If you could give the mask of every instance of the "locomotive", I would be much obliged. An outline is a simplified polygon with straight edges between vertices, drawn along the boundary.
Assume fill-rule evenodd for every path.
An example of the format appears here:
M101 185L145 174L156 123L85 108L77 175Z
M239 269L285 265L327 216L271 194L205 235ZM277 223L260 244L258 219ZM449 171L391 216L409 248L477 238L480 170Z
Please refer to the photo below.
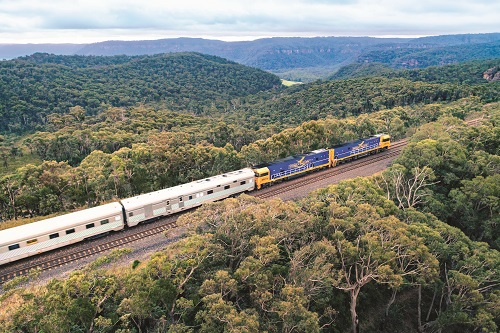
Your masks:
M385 150L390 147L390 136L386 134L378 134L367 138L361 139L335 146L329 149L319 149L307 153L292 156L269 163L260 164L253 167L255 174L255 179L256 189L261 189L262 186L270 185L274 182L285 180L289 178L298 176L308 172L328 167L332 167L345 162L370 154Z
M149 221L202 205L203 203L216 201L245 192L260 189L264 186L269 186L276 182L299 176L308 172L334 166L356 158L388 149L390 145L390 136L386 134L378 134L370 137L346 143L326 149L319 149L302 154L292 156L269 163L261 164L239 170L128 198L122 200L83 210L0 231L0 265L15 261L111 232L121 230L127 227L133 227L142 222Z

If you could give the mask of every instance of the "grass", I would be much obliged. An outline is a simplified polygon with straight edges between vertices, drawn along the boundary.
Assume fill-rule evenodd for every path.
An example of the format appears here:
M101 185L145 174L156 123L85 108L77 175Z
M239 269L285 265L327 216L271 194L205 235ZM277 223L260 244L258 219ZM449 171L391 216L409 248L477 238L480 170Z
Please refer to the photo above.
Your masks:
M302 82L291 81L285 80L282 79L282 84L288 87L288 86L292 86L298 84L302 84Z
M19 168L29 164L38 165L42 163L42 160L35 156L30 154L25 154L22 156L9 156L7 162L7 166L4 165L4 160L0 161L0 178L7 175L12 174Z

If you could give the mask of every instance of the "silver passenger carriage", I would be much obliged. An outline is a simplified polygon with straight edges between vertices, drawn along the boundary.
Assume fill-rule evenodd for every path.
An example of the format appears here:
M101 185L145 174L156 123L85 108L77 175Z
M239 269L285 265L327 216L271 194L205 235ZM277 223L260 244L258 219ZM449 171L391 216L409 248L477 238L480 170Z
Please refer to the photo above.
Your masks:
M116 231L124 228L123 211L121 204L116 202L100 206L71 213L39 221L0 231L0 265L81 241L87 238L105 233L111 231Z
M127 224L130 227L134 226L143 221L171 214L198 206L206 202L210 202L223 199L233 195L254 189L254 172L248 168L243 169L215 176L185 184L125 199L121 201L125 211Z

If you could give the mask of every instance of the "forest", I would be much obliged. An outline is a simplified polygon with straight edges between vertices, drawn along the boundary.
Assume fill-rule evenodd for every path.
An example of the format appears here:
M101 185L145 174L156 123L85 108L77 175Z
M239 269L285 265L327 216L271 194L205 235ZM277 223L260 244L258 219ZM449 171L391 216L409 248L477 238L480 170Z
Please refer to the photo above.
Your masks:
M4 104L5 126L0 137L0 229L193 180L382 132L391 134L393 140L408 138L408 145L394 163L383 172L368 178L357 178L315 191L300 201L262 200L245 195L204 206L177 221L190 231L180 240L145 261L135 261L127 267L107 265L130 252L126 249L116 251L63 279L36 285L37 271L3 285L0 295L0 332L430 332L497 332L500 324L500 245L499 240L500 198L500 99L498 82L481 81L478 77L495 64L490 61L476 62L438 68L314 83L284 88L276 77L214 57L192 54L145 57L66 57L42 55L0 64L18 73L32 67L35 74L53 69L54 78L67 71L69 77L88 76L86 85L106 76L99 71L122 73L124 85L112 85L110 75L96 93L125 96L150 79L154 71L131 83L147 66L181 59L187 69L180 75L160 82L166 90L177 79L190 77L192 62L209 66L204 75L221 67L218 79L235 86L229 92L201 79L191 79L193 92L205 91L196 101L201 107L195 111L186 106L192 97L180 94L151 101L139 99L129 105L101 105L95 109L79 100L53 99L53 107L41 110L28 108L31 121L23 122ZM468 126L464 120L482 118L480 125Z
M31 56L0 62L0 132L21 134L42 128L50 114L65 114L71 106L82 106L88 114L96 114L110 107L129 107L141 103L155 104L159 102L170 110L198 113L204 108L235 98L252 94L281 85L279 78L266 72L241 65L217 57L192 53L177 53L149 56L128 57L126 56L106 57L60 56L45 54L35 54Z
M491 60L473 61L445 66L431 66L423 69L403 70L395 70L384 64L375 62L369 63L358 63L349 65L336 72L330 79L335 80L341 80L359 77L365 77L380 76L388 78L404 78L413 81L421 81L431 83L437 83L441 84L446 83L473 85L480 85L485 82L485 68L494 69L498 67L498 60Z

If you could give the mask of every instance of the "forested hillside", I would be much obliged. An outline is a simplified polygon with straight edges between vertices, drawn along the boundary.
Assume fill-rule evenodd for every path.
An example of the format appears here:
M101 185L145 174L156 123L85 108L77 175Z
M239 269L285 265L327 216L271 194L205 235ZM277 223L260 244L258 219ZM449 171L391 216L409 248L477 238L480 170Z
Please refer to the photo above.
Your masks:
M179 219L178 224L191 230L185 237L143 262L136 260L128 267L119 266L111 270L101 266L131 252L126 250L117 251L72 274L65 280L54 280L45 286L16 288L16 284L28 279L19 279L3 286L0 332L75 332L82 331L125 332L221 332L230 331L255 332L416 332L437 331L453 333L466 332L497 332L499 326L500 292L498 287L500 272L500 253L479 240L498 240L498 203L490 198L499 197L498 148L498 126L500 105L495 104L482 109L490 116L478 128L470 128L457 118L446 116L418 128L408 147L394 165L376 177L353 179L315 192L299 202L265 201L246 196L207 205ZM470 226L465 233L428 213L439 212L439 206L457 222ZM362 120L320 124L332 129L342 124L354 127ZM313 134L312 122L299 131ZM446 115L448 109L434 106Z
M126 55L131 56L178 52L196 52L218 56L246 65L266 70L278 75L283 79L305 82L328 78L341 67L352 63L379 62L394 68L422 68L434 65L443 65L478 59L490 59L499 57L500 33L495 33L433 36L418 38L331 37L297 38L266 38L250 41L228 42L196 38L181 38L135 41L109 41L97 43L77 45L73 44L35 45L0 45L0 58L11 58L39 52L93 56L109 56Z
M497 42L474 45L469 44L453 46L427 48L417 49L411 47L405 48L394 48L386 50L379 50L368 52L360 56L357 61L361 63L365 62L375 62L387 64L394 68L423 68L431 66L444 65L457 63L467 61L474 59L486 59L497 58L500 53L500 44L497 40Z
M274 38L243 42L226 42L184 38L153 41L126 42L114 41L91 44L83 48L77 54L90 55L112 55L123 54L134 55L166 52L195 51L220 56L250 66L270 71L285 79L307 82L326 78L343 66L353 63L370 63L377 62L386 64L392 68L424 68L430 66L451 64L478 59L488 59L497 58L500 54L500 33L472 34L436 36L417 38L326 37L308 38Z
M391 135L393 140L408 138L408 145L392 166L371 178L358 178L316 191L300 201L261 200L243 196L204 206L177 221L189 231L185 237L141 263L137 254L123 248L62 279L40 286L21 284L37 277L37 271L2 286L0 294L0 332L98 332L121 333L144 332L376 332L497 333L500 315L500 219L500 82L482 78L484 72L499 65L494 60L411 71L384 71L383 75L314 83L284 88L276 76L211 56L185 53L153 56L65 57L42 54L0 63L2 132L0 139L0 229L210 176L383 132ZM126 255L128 264L109 269L102 265ZM482 118L477 126L468 126L463 120Z
M199 113L212 106L226 105L229 100L281 86L279 78L263 71L247 67L216 57L198 54L180 53L175 54L135 57L116 56L111 58L101 57L58 56L43 54L38 54L31 57L8 61L0 62L0 133L22 133L42 128L48 121L50 114L66 114L70 107L77 106L83 107L87 114L94 115L110 106L123 107L133 106L139 103L155 103L172 110L180 110L193 113Z
M267 98L263 101L253 100L249 97L245 98L246 103L241 105L238 109L242 110L245 117L263 125L267 123L291 125L296 125L308 120L319 119L329 116L342 117L388 109L398 106L414 105L420 103L450 102L464 97L477 96L484 102L489 102L498 100L500 96L500 82L490 82L483 77L485 72L500 65L499 59L488 61L482 61L417 70L397 71L391 70L384 67L379 67L371 74L364 72L356 73L357 69L351 66L344 71L343 77L349 76L349 72L368 77L314 83L292 87L283 92L279 92L278 98Z
M439 66L431 66L424 69L402 70L395 70L384 64L377 63L352 64L342 68L329 79L335 80L341 80L364 77L370 77L379 76L389 78L404 78L413 81L420 81L432 83L449 83L465 85L479 85L494 81L494 74L497 72L500 65L500 58L489 60L478 60L451 65ZM488 74L491 69L493 76L488 79Z

